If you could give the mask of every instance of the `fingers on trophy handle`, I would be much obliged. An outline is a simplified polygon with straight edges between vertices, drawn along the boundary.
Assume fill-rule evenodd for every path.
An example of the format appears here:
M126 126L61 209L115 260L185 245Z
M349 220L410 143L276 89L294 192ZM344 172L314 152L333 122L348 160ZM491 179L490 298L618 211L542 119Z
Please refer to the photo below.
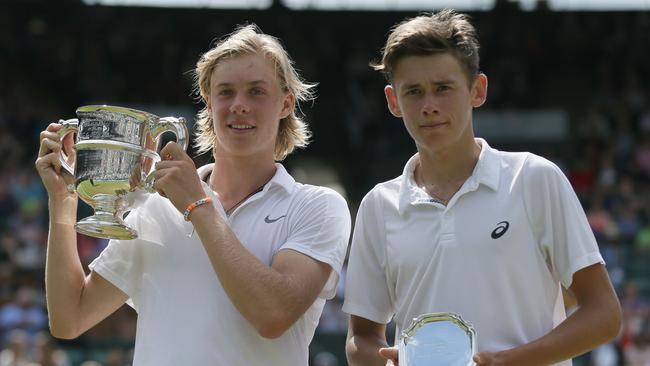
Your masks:
M63 127L57 131L62 140L67 135L70 133L78 133L79 128L78 127L79 124L78 119L74 118L76 119L60 120L58 121ZM61 149L61 152L59 158L62 166L65 172L74 177L74 166L70 165L67 159L69 156L64 155L64 149ZM69 192L74 192L74 185L69 183L68 188ZM70 190L72 186L72 191Z
M155 169L153 169L147 176L144 182L143 187L147 192L151 193L155 193L156 189L154 188L155 178Z

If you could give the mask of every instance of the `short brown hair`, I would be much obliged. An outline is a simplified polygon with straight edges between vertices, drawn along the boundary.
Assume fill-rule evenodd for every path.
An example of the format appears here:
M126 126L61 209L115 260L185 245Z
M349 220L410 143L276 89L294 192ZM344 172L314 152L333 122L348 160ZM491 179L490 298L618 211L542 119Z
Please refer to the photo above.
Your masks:
M391 83L396 64L403 56L423 56L440 53L449 53L459 60L471 84L479 72L479 44L474 26L470 23L468 16L449 9L446 9L436 13L426 14L406 20L396 25L391 31L382 52L381 62L370 64L374 69L383 73L387 80Z
M194 75L195 88L205 103L210 94L210 80L215 67L223 61L239 55L252 54L260 54L270 59L274 66L282 90L294 95L296 102L291 114L281 120L275 146L275 160L281 161L296 148L308 145L311 134L304 120L298 115L299 109L299 102L315 99L313 89L315 85L304 81L293 66L293 62L277 38L263 33L255 24L239 27L231 34L217 43L217 45L201 56L197 63ZM212 118L206 105L197 115L197 124L198 128L196 144L198 153L202 153L212 150L216 142Z

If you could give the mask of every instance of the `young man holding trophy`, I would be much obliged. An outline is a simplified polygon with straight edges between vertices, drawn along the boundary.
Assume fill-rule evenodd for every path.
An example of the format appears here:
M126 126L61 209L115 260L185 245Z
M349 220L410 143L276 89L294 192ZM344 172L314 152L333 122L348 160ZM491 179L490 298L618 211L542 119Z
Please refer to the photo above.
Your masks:
M474 362L478 365L571 365L571 359L617 336L620 325L620 308L593 235L577 197L560 169L548 160L532 154L502 152L490 147L486 141L474 136L471 112L486 101L487 77L479 71L479 46L474 28L464 15L446 9L435 14L419 16L399 24L388 36L380 63L374 66L388 78L385 93L390 113L402 119L419 152L407 162L401 177L377 185L363 200L358 212L347 273L344 311L351 314L346 351L351 365L393 365L398 363L398 350L386 343L386 324L394 318L398 337L413 319L427 313L457 313L476 330L477 351L465 364ZM575 295L579 308L566 318L562 295L563 286ZM445 354L444 343L431 344L430 353Z
M169 143L160 152L161 160L154 165L153 188L160 194L151 194L126 217L125 222L137 232L136 240L111 240L108 246L90 266L91 274L84 274L76 248L75 224L78 198L65 187L73 183L69 175L62 173L61 150L69 151L72 139L59 137L60 124L51 124L41 135L41 144L36 166L49 194L50 225L46 271L47 302L52 334L61 338L75 338L105 318L127 301L138 313L134 365L307 365L309 345L326 299L334 295L349 238L350 218L345 200L331 189L297 183L278 162L297 147L306 146L309 132L297 113L297 103L312 98L312 86L302 81L278 39L261 33L254 25L238 29L201 57L196 67L196 86L206 107L198 114L198 151L212 151L215 162L197 169L192 160L177 143Z

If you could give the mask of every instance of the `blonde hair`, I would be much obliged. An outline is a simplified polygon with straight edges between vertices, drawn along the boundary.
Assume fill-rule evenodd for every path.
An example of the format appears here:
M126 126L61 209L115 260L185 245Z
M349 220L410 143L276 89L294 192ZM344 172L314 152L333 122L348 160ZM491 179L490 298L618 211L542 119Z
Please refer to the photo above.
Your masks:
M468 16L450 9L446 9L434 14L427 14L403 21L393 28L390 33L383 49L381 62L377 63L371 63L371 67L383 73L389 83L391 83L395 67L400 59L407 56L423 56L441 53L449 53L459 60L465 72L470 84L479 73L479 44L475 28L470 22Z
M293 94L296 102L291 113L280 121L274 154L277 161L281 161L296 148L301 148L308 145L311 134L305 121L298 115L300 102L312 100L316 97L313 90L316 85L305 82L294 67L293 62L277 38L263 33L255 24L238 27L235 31L219 41L217 45L201 56L196 65L194 76L194 89L205 103L210 95L210 80L215 67L223 61L239 55L252 54L260 54L270 59L273 64L282 92ZM198 154L210 151L216 145L216 137L212 120L207 105L197 113L197 132L196 145Z

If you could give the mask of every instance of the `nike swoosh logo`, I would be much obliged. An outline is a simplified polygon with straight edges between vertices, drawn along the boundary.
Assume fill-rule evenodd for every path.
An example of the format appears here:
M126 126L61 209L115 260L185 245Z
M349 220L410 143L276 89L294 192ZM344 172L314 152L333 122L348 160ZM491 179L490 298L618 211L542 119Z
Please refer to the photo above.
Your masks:
M273 223L285 217L287 216L285 215L283 215L273 219L270 218L269 215L267 215L264 220L267 223Z

